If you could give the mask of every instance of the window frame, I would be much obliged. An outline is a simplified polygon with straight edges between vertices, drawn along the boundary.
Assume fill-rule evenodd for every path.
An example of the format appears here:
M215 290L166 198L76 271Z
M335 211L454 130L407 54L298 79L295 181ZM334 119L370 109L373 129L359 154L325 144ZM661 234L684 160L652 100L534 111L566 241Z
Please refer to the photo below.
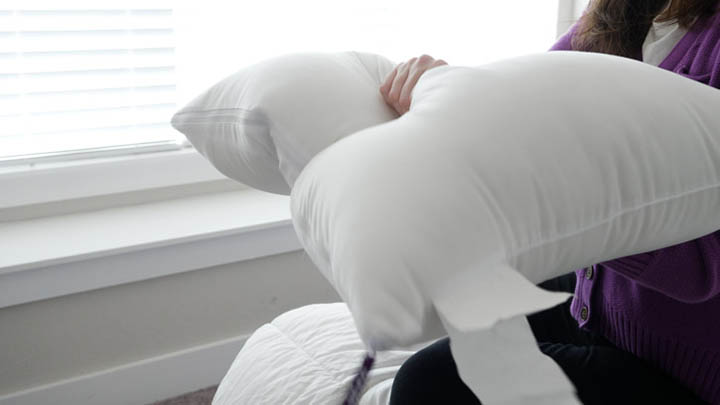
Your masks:
M0 211L50 203L64 203L71 204L71 200L90 198L122 193L137 192L152 193L154 189L210 182L227 179L191 147L186 146L178 150L140 153L133 153L130 149L127 154L118 156L89 158L56 162L30 162L16 166L0 167L0 187L3 191L0 195Z

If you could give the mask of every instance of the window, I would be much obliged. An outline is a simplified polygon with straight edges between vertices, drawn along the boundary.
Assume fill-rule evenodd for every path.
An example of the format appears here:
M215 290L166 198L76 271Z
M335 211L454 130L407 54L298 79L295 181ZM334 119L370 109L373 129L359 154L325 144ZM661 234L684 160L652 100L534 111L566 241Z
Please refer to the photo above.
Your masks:
M157 148L162 145L179 145L183 139L169 127L168 121L178 104L176 65L176 42L180 38L181 68L186 83L184 101L224 75L258 60L286 52L360 50L383 54L398 61L423 53L429 53L455 64L476 64L520 54L545 50L553 40L556 28L557 2L524 0L510 2L451 0L442 3L413 0L364 0L360 1L310 0L305 1L275 0L230 3L213 0L190 6L170 1L69 1L33 0L13 3L20 8L0 8L0 159L4 160L41 155L52 155L114 149L127 151L129 146Z
M311 51L341 51L354 50L381 54L398 62L426 53L445 60L451 64L475 65L527 53L546 51L555 40L558 27L558 0L522 0L504 1L482 0L447 0L442 2L426 0L302 0L274 0L231 2L209 0L176 6L178 45L179 96L185 101L219 79L234 72L241 66L284 53Z
M560 35L566 32L582 15L590 0L562 0L560 4L558 24L558 34Z
M23 8L0 10L0 158L6 161L31 156L41 156L125 148L131 145L138 147L178 145L181 139L167 124L168 118L176 108L176 87L172 9L165 2L149 0L138 4L123 2L76 2L70 5L49 1L25 1L16 3Z
M382 54L398 62L426 53L456 65L475 65L531 52L544 52L554 42L563 10L574 12L576 0L525 0L503 1L481 0L448 0L441 3L433 0L266 0L231 2L216 0L189 2L166 0L64 0L13 0L0 3L0 188L0 213L4 208L98 196L219 180L224 178L184 142L184 138L170 127L169 121L173 112L207 87L244 66L288 52L328 52L354 50Z

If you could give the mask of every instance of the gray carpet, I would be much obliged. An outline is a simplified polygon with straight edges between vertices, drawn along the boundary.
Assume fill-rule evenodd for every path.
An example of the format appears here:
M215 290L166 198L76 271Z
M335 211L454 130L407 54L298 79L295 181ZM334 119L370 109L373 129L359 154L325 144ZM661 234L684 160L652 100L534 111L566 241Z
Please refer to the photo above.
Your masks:
M218 386L216 385L185 394L172 398L159 401L150 405L210 405L216 390Z

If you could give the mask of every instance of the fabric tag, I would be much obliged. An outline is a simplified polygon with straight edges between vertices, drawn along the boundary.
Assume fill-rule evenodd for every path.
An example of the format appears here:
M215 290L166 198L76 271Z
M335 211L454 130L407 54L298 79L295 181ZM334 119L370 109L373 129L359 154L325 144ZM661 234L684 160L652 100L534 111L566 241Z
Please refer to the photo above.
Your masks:
M578 405L582 403L575 397L575 388L558 365L554 361L539 350L527 320L523 314L514 318L500 321L491 328L470 332L457 330L450 325L446 325L449 333L451 350L461 378L484 405L524 405L528 404L543 405Z
M512 405L529 404L576 405L580 403L575 394L575 388L561 369L554 361L539 350L525 315L563 303L571 294L545 291L536 286L510 266L502 263L486 265L472 271L466 271L437 290L434 299L435 307L450 338L451 351L457 365L460 377L484 405Z

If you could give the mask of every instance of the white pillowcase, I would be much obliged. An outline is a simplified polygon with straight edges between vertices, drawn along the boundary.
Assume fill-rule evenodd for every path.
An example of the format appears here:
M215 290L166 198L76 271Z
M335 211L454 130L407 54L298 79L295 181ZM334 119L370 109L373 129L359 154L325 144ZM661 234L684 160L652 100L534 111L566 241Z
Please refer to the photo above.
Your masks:
M394 111L383 102L378 88L395 64L382 56L356 52L337 53L311 53L286 55L267 60L245 68L217 83L192 101L173 116L172 125L179 131L224 175L258 189L281 194L288 194L298 174L312 157L337 140L359 130L396 118Z
M624 58L589 53L553 52L523 57L474 68L447 66L430 69L416 85L410 111L399 119L358 132L321 151L304 169L291 192L294 226L306 251L348 304L363 340L376 349L399 347L433 339L449 332L457 340L564 300L567 296L540 291L533 284L598 262L673 245L720 230L720 91L667 71ZM485 403L509 400L497 392L486 394L494 388L476 380L471 387ZM462 376L475 352L467 344L461 355L453 348ZM512 385L516 388L533 383L531 377Z

